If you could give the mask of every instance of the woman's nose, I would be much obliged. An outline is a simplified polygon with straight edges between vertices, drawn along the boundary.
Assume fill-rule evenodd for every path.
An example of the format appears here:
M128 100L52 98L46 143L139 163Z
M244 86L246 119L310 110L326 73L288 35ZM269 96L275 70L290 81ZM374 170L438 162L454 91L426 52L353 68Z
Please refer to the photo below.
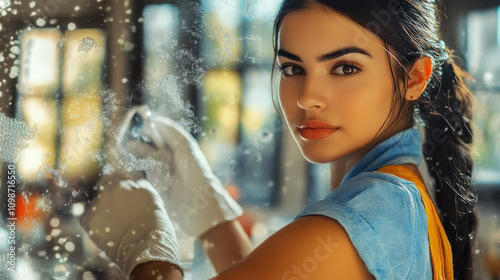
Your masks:
M325 94L325 85L320 80L310 76L305 78L302 90L298 98L297 103L299 107L305 110L314 109L323 109L327 106L327 102Z

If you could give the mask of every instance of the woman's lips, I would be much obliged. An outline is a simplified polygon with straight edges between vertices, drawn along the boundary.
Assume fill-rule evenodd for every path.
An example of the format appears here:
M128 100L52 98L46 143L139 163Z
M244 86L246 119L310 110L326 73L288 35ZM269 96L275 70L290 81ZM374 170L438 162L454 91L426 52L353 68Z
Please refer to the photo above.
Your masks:
M330 135L336 131L339 128L317 120L306 120L302 122L297 126L300 135L304 138L308 140L316 140L324 138Z

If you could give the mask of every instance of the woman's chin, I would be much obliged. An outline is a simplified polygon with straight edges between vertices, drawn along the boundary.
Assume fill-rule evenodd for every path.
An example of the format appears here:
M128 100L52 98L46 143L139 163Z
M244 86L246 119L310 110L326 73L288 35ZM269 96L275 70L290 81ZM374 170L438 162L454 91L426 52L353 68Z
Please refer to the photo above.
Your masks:
M306 161L316 164L322 164L329 163L339 158L333 155L328 155L323 151L322 153L321 151L317 152L305 151L301 149L301 152Z

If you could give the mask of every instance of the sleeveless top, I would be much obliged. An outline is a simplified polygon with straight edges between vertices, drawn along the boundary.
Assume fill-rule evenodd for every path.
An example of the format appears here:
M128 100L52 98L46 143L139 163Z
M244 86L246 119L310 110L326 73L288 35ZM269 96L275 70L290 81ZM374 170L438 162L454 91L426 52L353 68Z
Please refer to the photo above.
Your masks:
M440 224L430 199L425 191L425 185L412 182L416 177L409 176L403 169L386 166L408 163L418 166L423 160L422 143L419 127L415 127L402 131L379 143L360 159L344 177L338 187L331 191L325 198L307 205L294 219L310 215L322 215L335 219L343 226L371 274L377 279L434 279L445 279L452 279L451 252L448 241Z
M428 221L428 232L430 247L431 258L433 273L433 279L437 280L446 279L453 280L453 263L452 252L450 244L433 203L426 191L425 186L421 180L411 171L407 168L403 166L393 165L392 165L379 168L378 171L394 175L407 180L413 182L421 194Z

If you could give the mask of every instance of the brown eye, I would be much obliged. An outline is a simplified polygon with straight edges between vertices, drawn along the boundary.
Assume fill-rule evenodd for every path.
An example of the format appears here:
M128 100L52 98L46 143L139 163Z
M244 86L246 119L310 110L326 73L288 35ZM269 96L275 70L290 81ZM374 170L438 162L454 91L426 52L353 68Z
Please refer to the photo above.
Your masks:
M333 73L338 75L349 76L356 74L361 71L361 67L348 63L344 63L334 68L334 69ZM339 71L337 70L342 69Z
M301 68L294 65L290 65L286 66L283 66L281 69L282 73L287 76L300 75L304 73L304 72Z
M344 66L344 72L345 74L349 74L353 73L355 69L354 70L352 66Z

